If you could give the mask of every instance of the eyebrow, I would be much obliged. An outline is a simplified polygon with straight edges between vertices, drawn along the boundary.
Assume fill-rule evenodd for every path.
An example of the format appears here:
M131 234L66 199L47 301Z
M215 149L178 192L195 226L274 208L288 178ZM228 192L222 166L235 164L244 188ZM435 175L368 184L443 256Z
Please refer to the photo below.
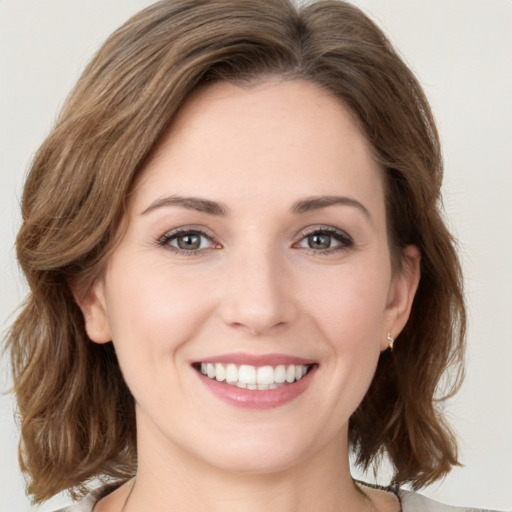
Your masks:
M158 199L149 205L140 215L144 215L158 208L176 206L216 216L226 216L228 213L228 208L222 203L202 198L175 195ZM371 216L367 208L360 202L352 198L344 196L329 195L325 196L315 196L303 199L294 203L291 209L292 214L301 214L325 208L336 205L343 205L357 208L362 212L371 220Z
M297 202L292 206L292 212L296 214L300 214L324 208L335 205L341 205L355 207L365 214L366 217L371 220L371 215L367 208L360 202L352 198L344 196L329 195L327 196L316 196L304 199Z
M154 210L162 207L177 206L188 209L193 210L211 215L220 216L225 216L228 210L226 206L221 203L201 198L191 197L186 197L174 195L169 197L161 198L155 201L140 214L144 215Z

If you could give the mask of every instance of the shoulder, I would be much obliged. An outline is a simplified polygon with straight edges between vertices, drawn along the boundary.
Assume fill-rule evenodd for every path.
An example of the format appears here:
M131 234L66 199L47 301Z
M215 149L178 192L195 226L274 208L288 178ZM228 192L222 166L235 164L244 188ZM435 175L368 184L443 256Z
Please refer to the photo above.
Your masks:
M68 506L54 511L55 512L92 512L96 501L95 499L91 499L89 494L83 499Z
M92 491L80 500L66 507L53 511L54 512L92 512L94 507L98 501L112 490L112 486L104 486L96 489Z
M442 504L415 492L400 490L397 492L401 502L403 512L493 512L493 511L481 509L462 507L458 507Z
M396 492L401 502L402 512L498 512L489 510L463 507L457 507L445 505L417 493L400 489ZM91 492L81 500L67 507L54 511L55 512L92 512L94 507L98 500L102 498L107 492L113 489L100 488Z

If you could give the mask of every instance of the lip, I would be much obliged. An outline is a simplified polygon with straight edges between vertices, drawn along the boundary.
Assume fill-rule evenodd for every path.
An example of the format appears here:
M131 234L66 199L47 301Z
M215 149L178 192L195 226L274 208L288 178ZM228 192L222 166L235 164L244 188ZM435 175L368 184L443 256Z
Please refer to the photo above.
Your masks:
M316 361L288 355L275 353L258 355L245 353L230 353L209 357L195 361L191 364L206 363L217 363L243 365L249 365L258 367L265 366L292 365L314 365Z
M227 364L231 363L239 365L246 364L254 366L276 366L280 364L287 365L310 365L311 367L307 374L300 380L272 390L252 390L241 388L211 379L194 369L197 376L208 391L221 400L229 405L244 409L262 410L280 407L290 402L306 391L311 383L318 368L318 364L314 361L292 356L281 354L254 355L237 353L238 354L224 354L220 356L210 357L199 361L206 363L220 363Z

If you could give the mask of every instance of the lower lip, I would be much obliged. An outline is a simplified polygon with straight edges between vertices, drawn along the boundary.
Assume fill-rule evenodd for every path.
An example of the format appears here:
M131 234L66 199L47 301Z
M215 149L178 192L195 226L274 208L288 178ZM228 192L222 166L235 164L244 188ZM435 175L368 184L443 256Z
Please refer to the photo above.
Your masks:
M266 390L250 390L231 385L211 379L196 371L200 379L210 392L211 391L216 397L229 404L240 408L251 409L270 409L279 407L291 401L303 393L309 385L318 366L313 366L305 376L301 380L283 386L278 388Z

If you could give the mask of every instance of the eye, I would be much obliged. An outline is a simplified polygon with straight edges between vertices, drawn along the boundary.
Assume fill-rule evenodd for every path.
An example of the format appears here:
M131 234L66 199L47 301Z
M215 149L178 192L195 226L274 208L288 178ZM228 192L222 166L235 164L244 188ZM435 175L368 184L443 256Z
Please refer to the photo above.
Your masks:
M338 250L346 249L353 246L354 244L350 236L339 230L322 228L323 229L317 229L305 235L295 246L298 247L308 249L316 252L327 253Z
M340 243L333 239L332 235L323 233L315 233L310 235L301 241L301 246L307 246L308 248L315 249L323 250L331 248L333 243Z
M165 234L158 242L159 245L168 247L177 252L182 254L187 253L192 254L216 246L210 236L203 232L196 230L181 230Z

